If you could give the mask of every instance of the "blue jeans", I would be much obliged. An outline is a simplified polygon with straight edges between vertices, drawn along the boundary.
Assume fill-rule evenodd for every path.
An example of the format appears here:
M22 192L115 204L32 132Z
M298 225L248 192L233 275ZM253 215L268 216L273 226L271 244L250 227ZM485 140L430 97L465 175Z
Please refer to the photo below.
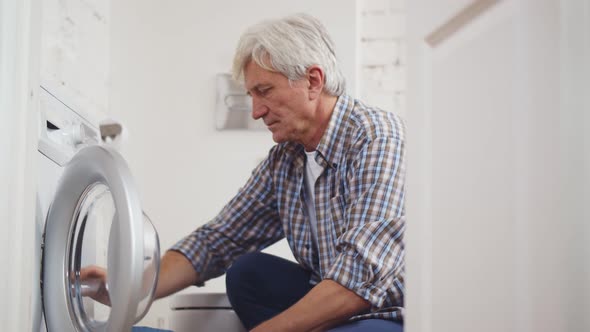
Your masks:
M295 263L275 256L257 252L244 255L234 262L227 272L226 277L226 289L229 300L234 310L246 328L250 330L259 324L277 315L291 306L304 296L312 287L309 283L311 274ZM365 331L378 332L382 331L393 332L403 332L403 323L379 319L368 319L363 321L349 322L329 330L331 332L358 332Z

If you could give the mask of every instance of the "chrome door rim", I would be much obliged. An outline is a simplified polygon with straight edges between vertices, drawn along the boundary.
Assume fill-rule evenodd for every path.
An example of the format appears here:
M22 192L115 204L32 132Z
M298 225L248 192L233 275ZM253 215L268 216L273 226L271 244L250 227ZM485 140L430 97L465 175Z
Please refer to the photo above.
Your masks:
M43 301L48 332L89 331L121 331L130 330L135 320L135 316L140 299L143 268L143 215L137 190L130 172L123 158L116 152L108 148L97 146L90 146L81 150L66 166L47 216L44 240L43 261ZM70 293L70 272L72 241L77 211L88 190L97 183L106 185L112 194L117 214L111 230L115 238L109 238L108 263L108 280L111 298L111 311L106 323L88 327L73 308Z

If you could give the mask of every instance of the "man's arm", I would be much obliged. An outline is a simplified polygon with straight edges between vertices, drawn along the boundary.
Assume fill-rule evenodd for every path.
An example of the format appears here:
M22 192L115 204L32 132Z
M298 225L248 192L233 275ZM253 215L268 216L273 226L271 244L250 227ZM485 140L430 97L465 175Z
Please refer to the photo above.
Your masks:
M199 279L198 275L189 261L184 255L176 251L170 250L165 253L161 260L158 282L155 294L155 298L157 299L165 297L177 292L189 286L196 284Z
M295 304L285 311L280 314L256 327L252 332L278 331L322 331L345 321L352 316L365 311L370 308L370 303L351 291L337 283L331 280L324 280L318 284L305 296Z
M163 298L179 291L189 286L196 284L199 279L199 277L192 265L184 255L175 251L168 251L161 259L157 288L155 294L155 299ZM95 266L88 266L80 270L80 278L83 282L92 286L83 292L83 296L88 296L99 302L111 306L110 299L106 285L107 281L107 270L101 267Z

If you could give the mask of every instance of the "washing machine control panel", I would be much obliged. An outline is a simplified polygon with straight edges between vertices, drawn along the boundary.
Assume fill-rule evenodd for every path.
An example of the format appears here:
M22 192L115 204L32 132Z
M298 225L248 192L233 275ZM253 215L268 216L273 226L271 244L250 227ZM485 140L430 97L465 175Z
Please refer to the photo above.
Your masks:
M77 151L86 146L100 143L100 135L97 127L86 120L47 90L41 87L40 92L40 114L38 150L46 156L61 166L65 165L73 156Z

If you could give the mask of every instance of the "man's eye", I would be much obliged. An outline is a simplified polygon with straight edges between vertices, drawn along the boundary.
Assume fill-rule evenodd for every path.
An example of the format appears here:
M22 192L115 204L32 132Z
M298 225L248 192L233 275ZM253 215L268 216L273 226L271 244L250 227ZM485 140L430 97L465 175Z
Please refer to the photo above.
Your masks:
M264 96L268 94L268 92L272 89L270 88L265 88L263 89L259 89L258 91L259 95Z

